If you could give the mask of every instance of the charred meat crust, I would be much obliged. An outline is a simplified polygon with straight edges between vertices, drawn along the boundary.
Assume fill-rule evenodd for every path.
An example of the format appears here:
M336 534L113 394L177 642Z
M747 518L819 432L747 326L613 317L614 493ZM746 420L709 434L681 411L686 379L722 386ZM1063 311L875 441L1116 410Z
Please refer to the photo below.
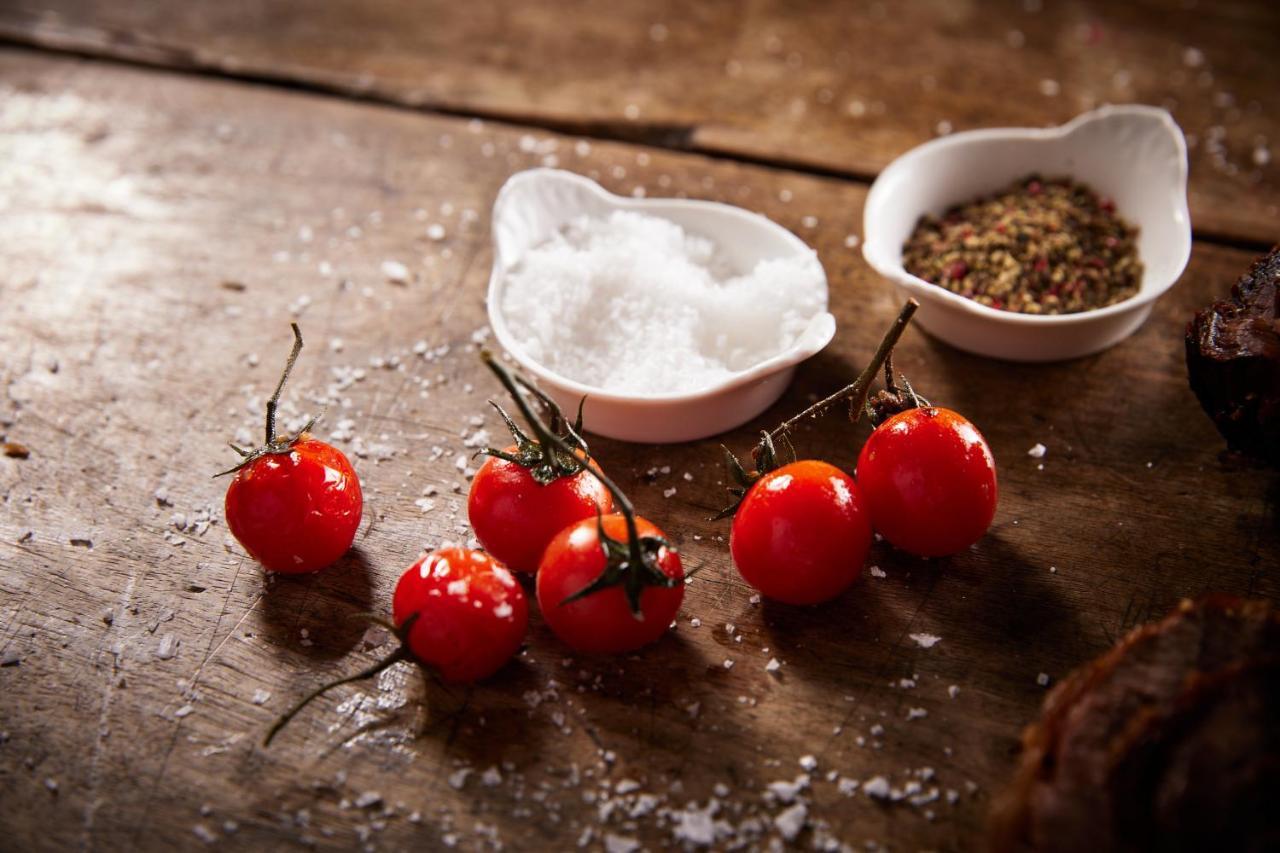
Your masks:
M1196 314L1186 328L1185 344L1190 386L1231 449L1280 466L1280 303L1277 299L1277 289L1280 284L1280 246L1256 262L1252 269L1235 284L1228 299L1214 303Z
M1270 603L1217 596L1184 603L1162 621L1135 629L1117 646L1065 679L1046 697L1041 719L1024 730L1022 756L1011 787L993 804L988 845L994 851L1119 851L1196 849L1196 839L1213 838L1218 849L1260 850L1280 835L1280 816L1275 809L1244 809L1268 791L1280 771L1280 746L1276 726L1265 721L1280 719L1280 613Z

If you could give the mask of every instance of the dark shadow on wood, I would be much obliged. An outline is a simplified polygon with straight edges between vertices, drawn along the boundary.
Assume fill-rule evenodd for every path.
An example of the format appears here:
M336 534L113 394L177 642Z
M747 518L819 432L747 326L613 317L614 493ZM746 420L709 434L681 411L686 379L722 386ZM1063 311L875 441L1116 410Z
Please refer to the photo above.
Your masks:
M261 629L268 641L319 660L329 660L342 657L357 645L371 624L362 614L389 615L380 606L376 611L372 602L371 569L364 552L357 545L335 564L314 575L279 575L270 581L263 596Z

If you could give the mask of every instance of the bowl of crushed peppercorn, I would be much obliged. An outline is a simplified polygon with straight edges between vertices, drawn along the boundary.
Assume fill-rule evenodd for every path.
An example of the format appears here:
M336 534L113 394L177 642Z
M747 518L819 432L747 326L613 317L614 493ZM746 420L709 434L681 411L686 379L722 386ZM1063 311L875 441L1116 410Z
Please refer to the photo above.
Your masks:
M1055 128L1005 128L970 131L936 139L899 156L873 183L865 208L863 253L869 264L905 294L921 301L917 322L935 337L971 353L1014 361L1052 361L1086 356L1115 345L1139 328L1151 312L1155 301L1178 280L1190 256L1191 230L1186 198L1187 159L1184 135L1165 109L1135 105L1102 107Z

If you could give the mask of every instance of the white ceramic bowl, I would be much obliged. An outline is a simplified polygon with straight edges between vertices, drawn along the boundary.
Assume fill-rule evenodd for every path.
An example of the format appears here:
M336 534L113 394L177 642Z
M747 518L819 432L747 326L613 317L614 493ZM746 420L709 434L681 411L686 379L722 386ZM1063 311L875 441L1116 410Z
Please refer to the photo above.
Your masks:
M616 210L637 211L671 220L689 232L710 239L735 267L746 270L763 260L813 252L800 238L763 216L722 203L677 199L634 199L613 195L588 178L566 171L540 168L514 174L502 187L493 207L492 224L495 254L487 298L488 314L496 339L566 412L573 412L585 395L584 427L592 433L623 440L650 443L690 441L725 432L753 418L776 401L791 380L797 364L827 346L835 332L835 318L824 310L815 316L788 350L738 373L726 381L698 391L673 394L621 394L591 387L557 374L524 354L502 313L503 289L509 271L528 249L544 241L574 219L583 215L603 217ZM824 276L821 281L825 309L827 284Z
M963 132L933 140L900 156L882 172L871 188L864 212L864 257L876 271L892 281L904 296L914 296L921 304L915 321L927 331L951 345L981 355L1016 361L1051 361L1084 356L1110 347L1134 332L1150 314L1155 300L1175 283L1187 263L1191 247L1191 230L1186 198L1187 162L1184 134L1165 110L1144 106L1108 106L1079 116L1061 127L1045 129L1007 128ZM951 206L994 192L1033 172L1049 177L1070 176L1114 200L1119 215L1139 227L1138 251L1145 268L1139 292L1130 299L1101 309L1065 315L1032 315L992 309L911 275L902 266L902 247L923 214L938 215Z

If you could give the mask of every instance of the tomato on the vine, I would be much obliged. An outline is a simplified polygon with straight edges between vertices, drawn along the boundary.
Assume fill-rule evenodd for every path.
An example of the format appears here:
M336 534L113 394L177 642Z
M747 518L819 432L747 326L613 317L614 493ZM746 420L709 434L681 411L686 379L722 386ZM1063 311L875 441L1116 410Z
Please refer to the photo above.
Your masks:
M292 325L295 341L283 374L266 407L265 442L251 451L230 445L242 457L239 465L221 474L236 473L226 492L224 507L228 528L244 548L268 570L283 573L305 573L318 571L340 558L352 545L361 520L362 494L359 480L349 460L340 450L309 435L314 419L293 436L277 438L275 418L279 398L304 342L296 322Z
M890 417L874 430L860 453L856 474L876 531L897 548L919 556L937 557L955 554L973 545L988 529L994 516L998 497L995 462L987 442L971 422L952 410L931 406L909 409Z
M345 455L331 445L303 434L289 445L287 451L262 454L238 470L225 495L225 515L229 529L246 551L268 570L283 573L305 573L318 571L336 561L351 547L361 521L362 493L357 475Z
M613 512L614 501L597 463L590 458L587 445L582 436L582 410L580 405L576 421L570 423L556 403L530 383L508 373L486 352L483 357L512 397L534 435L527 435L497 403L492 403L516 442L503 450L488 448L480 452L489 456L472 481L468 501L468 517L479 543L512 569L535 573L543 553L551 539L573 522ZM535 414L523 394L528 393L550 417L548 424Z
M744 579L766 597L790 604L816 604L836 597L860 576L871 541L871 526L859 489L853 478L826 462L804 459L770 471L754 482L737 507L730 535L730 549L735 564Z
M638 564L629 545L626 519L622 514L582 520L559 533L549 544L539 566L536 585L537 599L545 621L554 633L571 648L582 653L613 654L635 650L656 640L666 631L682 604L684 589L684 570L678 553L666 543L663 532L644 518L634 518L639 546L647 555Z
M400 644L387 656L366 669L328 683L309 693L278 718L265 737L264 745L269 745L274 736L310 702L336 686L368 679L402 661L411 661L430 667L446 682L471 683L491 676L518 653L528 627L527 595L509 571L486 553L464 548L444 548L425 555L404 572L394 590L392 608L393 624L389 624Z
M582 519L594 518L597 512L607 514L613 511L612 496L601 482L585 469L559 476L547 484L539 483L528 465L492 455L479 469L472 481L468 502L468 516L476 537L483 547L510 568L529 573L535 572L547 544L564 528ZM516 444L502 451L508 458L520 452ZM591 460L590 465L598 470L596 463Z
M492 675L518 652L528 627L527 595L509 570L487 553L463 548L448 548L432 552L414 563L399 579L393 595L392 616L396 628L406 631L405 642L412 658L435 669L447 682L474 682Z

